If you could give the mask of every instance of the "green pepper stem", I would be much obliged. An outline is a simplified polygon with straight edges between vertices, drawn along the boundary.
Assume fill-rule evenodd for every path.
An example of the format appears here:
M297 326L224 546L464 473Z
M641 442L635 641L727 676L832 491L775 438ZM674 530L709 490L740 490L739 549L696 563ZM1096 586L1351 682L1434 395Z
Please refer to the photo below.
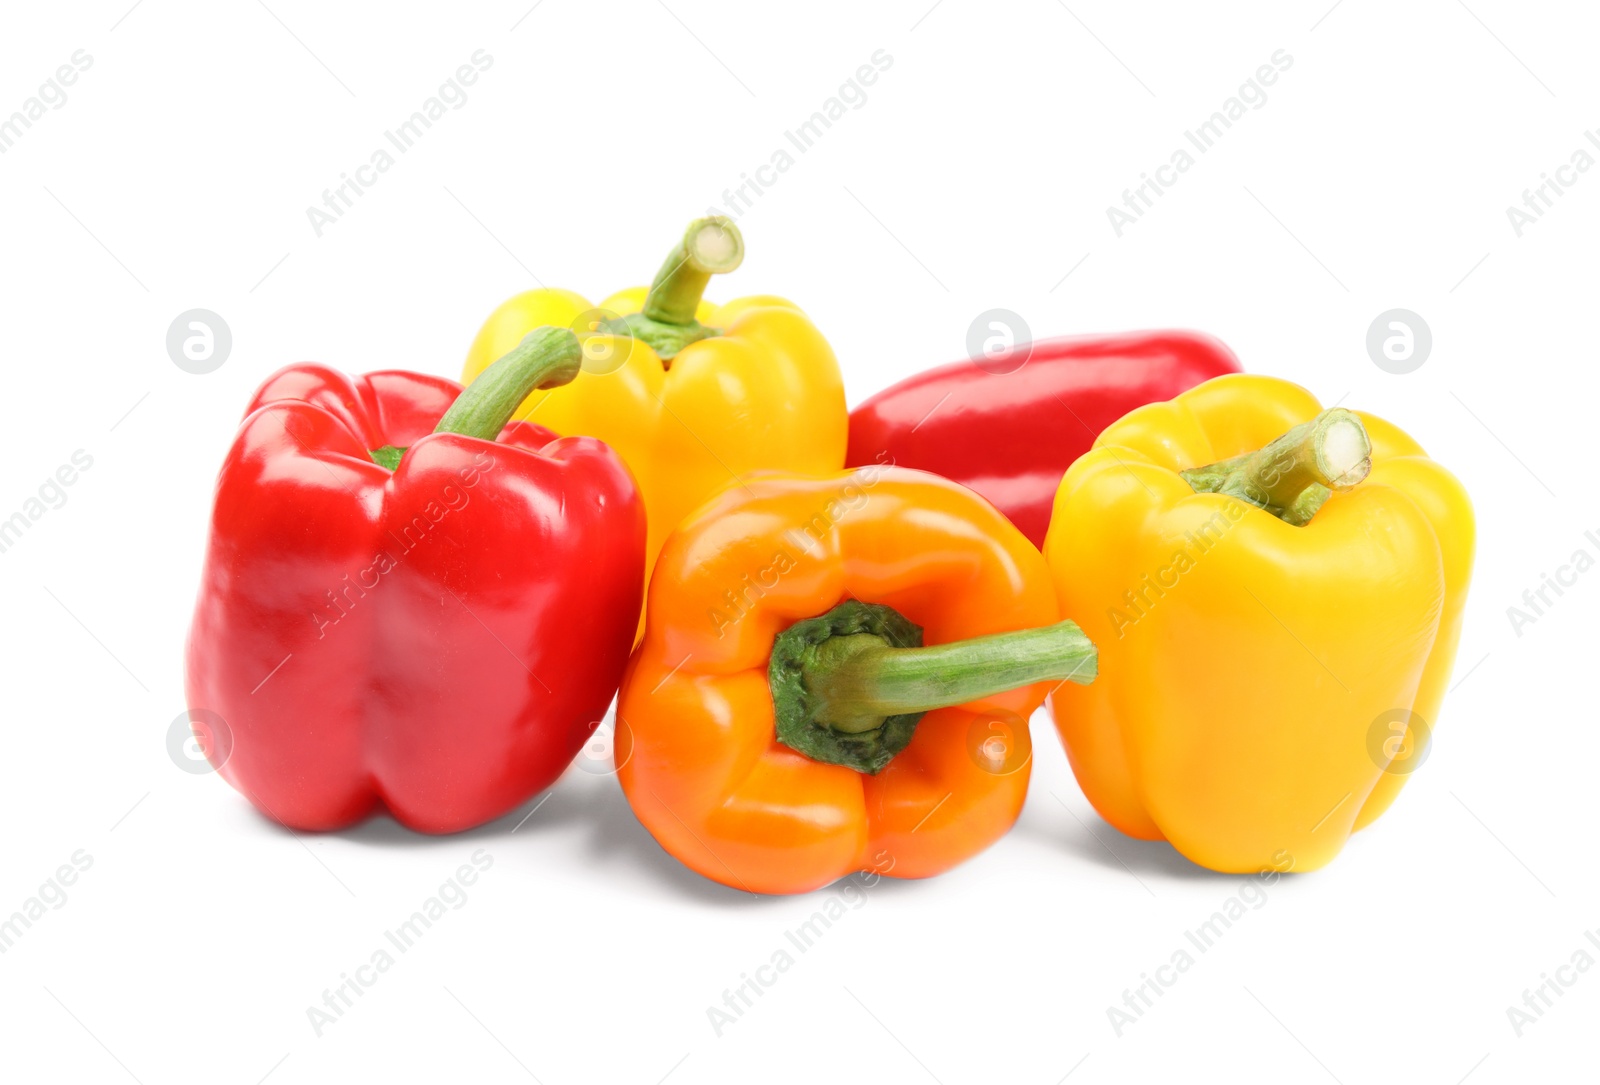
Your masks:
M695 316L711 275L731 272L741 264L744 252L743 237L730 219L713 215L691 223L658 272L640 312L607 320L602 330L635 338L648 344L667 368L678 353L694 342L719 334L719 330L700 323Z
M696 313L711 275L733 272L741 263L745 252L742 235L731 219L721 216L712 216L692 221L679 242L669 254L655 277L642 310L651 320L669 324L692 325L696 323Z
M922 630L889 607L850 600L817 617L794 623L775 639L768 670L778 741L811 759L875 775L909 744L923 712L958 705L1042 681L1092 682L1097 672L1097 650L1073 621L922 648Z
M1075 623L1069 620L1049 626L918 648L895 647L871 634L835 637L823 642L804 671L805 682L814 699L816 717L837 731L856 733L874 728L885 717L958 705L1042 681L1092 682L1097 672L1097 650Z
M460 434L494 441L524 399L535 390L563 385L575 379L581 369L583 352L577 336L570 329L542 326L528 333L517 346L484 370L457 398L437 425L435 432Z
M1346 409L1332 408L1291 429L1261 449L1203 467L1186 470L1179 474L1198 493L1221 493L1244 500L1296 526L1305 526L1334 492L1349 491L1365 479L1371 469L1371 442L1358 416Z

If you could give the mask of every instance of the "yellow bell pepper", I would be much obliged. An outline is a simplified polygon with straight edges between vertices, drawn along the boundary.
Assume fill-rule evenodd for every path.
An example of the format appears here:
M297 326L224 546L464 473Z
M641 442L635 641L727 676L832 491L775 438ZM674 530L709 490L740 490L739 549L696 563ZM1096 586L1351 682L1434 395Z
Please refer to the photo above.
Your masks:
M1051 696L1050 709L1084 793L1101 816L1130 837L1169 841L1193 862L1218 871L1313 870L1333 860L1351 834L1385 811L1425 752L1455 656L1474 551L1473 511L1462 485L1397 427L1366 413L1322 409L1308 391L1289 382L1252 374L1216 377L1172 400L1137 409L1109 427L1064 475L1044 547L1063 609L1100 648L1100 680L1090 686L1062 686Z
M774 296L746 296L718 306L701 299L711 275L734 271L743 259L743 238L730 219L715 217L695 221L669 255L651 287L622 290L596 306L570 290L535 289L511 297L490 315L474 339L462 372L467 384L539 325L569 327L578 333L584 349L583 371L567 386L533 392L514 414L564 436L587 435L603 440L620 454L636 478L647 511L647 576L669 532L696 506L753 471L773 469L810 474L837 473L844 465L848 427L842 378L832 349L808 318L792 303Z

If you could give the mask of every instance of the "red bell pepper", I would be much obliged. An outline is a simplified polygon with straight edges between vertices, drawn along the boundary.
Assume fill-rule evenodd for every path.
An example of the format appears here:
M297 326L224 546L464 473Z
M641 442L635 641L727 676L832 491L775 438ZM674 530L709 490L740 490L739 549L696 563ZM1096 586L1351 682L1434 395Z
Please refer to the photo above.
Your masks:
M447 378L383 371L352 379L319 364L292 365L271 376L256 394L218 477L203 580L187 647L187 695L191 712L232 742L211 733L208 754L219 773L270 818L296 829L327 830L349 825L384 807L406 826L425 832L461 831L504 814L556 780L602 717L632 647L643 587L646 514L632 478L619 455L592 437L561 438L530 423L505 421L531 390L571 381L582 359L577 339L567 330L537 329L467 390Z
M963 361L926 371L885 389L858 406L851 414L847 467L883 462L931 471L963 484L994 503L1037 547L1043 544L1055 493L1068 466L1090 448L1102 429L1136 407L1166 399L1215 376L1240 370L1235 354L1219 340L1193 331L1157 331L1108 336L1064 338L1019 345L982 363Z

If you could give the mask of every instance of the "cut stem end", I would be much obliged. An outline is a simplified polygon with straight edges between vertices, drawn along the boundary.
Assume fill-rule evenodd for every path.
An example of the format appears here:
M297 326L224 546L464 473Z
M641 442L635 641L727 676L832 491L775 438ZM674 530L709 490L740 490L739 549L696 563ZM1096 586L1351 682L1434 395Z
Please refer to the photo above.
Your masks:
M730 218L713 216L692 221L660 268L640 312L608 322L610 330L644 340L665 363L691 343L720 333L698 322L696 315L711 275L731 273L741 265L744 254L743 236Z
M1261 449L1179 474L1198 493L1221 493L1244 500L1298 527L1307 524L1334 492L1348 491L1366 479L1371 469L1371 442L1357 414L1341 408L1332 408L1291 429Z

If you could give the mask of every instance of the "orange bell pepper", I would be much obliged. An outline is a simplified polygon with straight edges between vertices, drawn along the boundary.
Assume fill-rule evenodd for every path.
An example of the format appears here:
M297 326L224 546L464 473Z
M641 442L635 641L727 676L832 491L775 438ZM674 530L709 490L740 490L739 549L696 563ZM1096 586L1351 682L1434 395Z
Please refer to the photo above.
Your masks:
M1073 622L1061 622L1044 558L1006 518L973 492L934 475L892 467L872 466L822 477L771 473L730 488L681 523L662 550L649 591L645 633L621 684L615 749L619 780L638 818L666 850L705 877L756 893L804 893L864 868L898 878L941 873L988 847L1015 823L1026 793L1031 757L1027 720L1055 683L1093 679L1096 651Z

